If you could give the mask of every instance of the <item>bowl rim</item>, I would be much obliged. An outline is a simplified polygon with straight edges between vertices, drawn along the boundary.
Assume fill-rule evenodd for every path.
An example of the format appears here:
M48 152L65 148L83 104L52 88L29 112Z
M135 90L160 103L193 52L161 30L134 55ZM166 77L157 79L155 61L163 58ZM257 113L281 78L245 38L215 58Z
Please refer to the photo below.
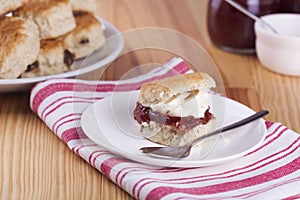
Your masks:
M300 37L298 36L290 36L286 35L276 34L265 28L263 26L260 22L256 21L254 25L254 27L255 33L257 38L261 37L266 40L271 40L274 42L274 39L278 39L276 40L276 43L283 43L288 44L285 42L292 40L296 43L300 42ZM299 22L300 20L300 14L294 13L275 13L273 14L268 14L260 17L261 19L265 20L269 18L272 18L280 16L285 18L289 18L290 19L291 17L295 18L295 17L299 18ZM289 46L300 46L298 45L299 44L293 45L295 43L288 43Z

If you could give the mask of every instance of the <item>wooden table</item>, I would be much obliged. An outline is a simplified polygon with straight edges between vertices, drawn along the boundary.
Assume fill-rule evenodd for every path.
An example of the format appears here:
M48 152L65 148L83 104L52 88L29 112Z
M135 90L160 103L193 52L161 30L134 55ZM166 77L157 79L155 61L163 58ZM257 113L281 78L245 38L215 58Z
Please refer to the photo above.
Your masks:
M0 199L132 199L129 195L117 187L84 161L69 150L67 146L54 135L37 116L32 113L29 107L29 91L24 93L0 94L0 149L2 153L0 160ZM254 55L239 55L226 52L219 49L212 45L207 34L206 23L206 11L207 1L191 0L99 0L99 15L119 28L123 33L145 27L158 27L179 32L191 38L204 47L215 62L222 77L226 90L226 95L239 101L249 106L255 110L262 108L269 110L270 114L265 119L279 122L300 133L300 109L298 105L300 101L300 78L283 76L266 70L260 63ZM147 63L162 63L170 57L170 53L154 50L137 50L133 52L129 52L106 69L102 77L104 79L118 79L135 66Z

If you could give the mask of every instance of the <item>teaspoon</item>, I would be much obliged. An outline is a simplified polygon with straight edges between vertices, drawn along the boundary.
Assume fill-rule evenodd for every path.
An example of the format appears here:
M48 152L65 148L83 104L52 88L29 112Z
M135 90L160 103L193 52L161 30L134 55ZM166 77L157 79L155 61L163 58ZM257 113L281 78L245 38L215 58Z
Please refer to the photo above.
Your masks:
M192 146L196 145L197 144L201 141L209 137L211 137L232 129L242 126L248 123L258 119L268 114L269 112L265 110L256 113L248 117L234 123L221 128L202 136L194 141L190 144L184 146L172 147L171 146L165 147L143 147L139 149L144 153L147 153L161 156L177 158L182 158L187 157L190 153Z

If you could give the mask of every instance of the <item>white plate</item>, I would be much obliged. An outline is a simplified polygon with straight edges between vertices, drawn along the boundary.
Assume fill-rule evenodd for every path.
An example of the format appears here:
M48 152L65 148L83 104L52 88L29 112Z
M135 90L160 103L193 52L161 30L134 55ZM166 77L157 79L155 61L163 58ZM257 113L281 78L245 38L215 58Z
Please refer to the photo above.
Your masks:
M102 19L98 18L103 24L105 28L104 30L104 34L107 39L104 45L101 49L96 51L85 59L78 60L73 63L75 70L63 73L53 75L36 77L32 78L8 79L0 79L0 93L9 92L24 91L28 90L36 83L50 79L57 78L69 78L87 74L107 65L119 56L123 49L124 43L123 38L118 29L114 26L108 22Z
M266 130L263 119L257 120L249 124L231 131L226 132L220 135L210 139L193 149L189 157L180 159L172 159L153 156L140 152L139 148L143 146L160 146L143 138L139 132L139 127L137 123L133 118L133 112L139 91L133 91L131 92L123 92L104 99L97 102L88 108L83 114L81 121L82 128L88 137L94 142L106 149L114 153L135 161L152 165L167 167L195 167L215 165L239 158L258 147L263 141L265 136ZM212 111L216 116L217 120L217 127L229 124L254 113L251 109L233 100L217 95L212 95L211 99L213 108Z

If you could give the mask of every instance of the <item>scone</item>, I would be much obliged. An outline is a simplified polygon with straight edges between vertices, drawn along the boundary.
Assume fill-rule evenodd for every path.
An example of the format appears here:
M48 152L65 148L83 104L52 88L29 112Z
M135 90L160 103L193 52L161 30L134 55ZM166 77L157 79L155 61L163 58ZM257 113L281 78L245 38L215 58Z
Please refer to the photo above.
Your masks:
M71 31L76 27L75 19L73 15L71 4L68 0L47 0L49 1L41 2L35 1L31 2L31 1L27 3L20 8L13 12L13 16L19 16L32 21L37 25L39 30L41 39L49 39L58 37L63 35Z
M0 78L5 79L12 79L17 78L28 68L26 67L36 61L39 52L40 44L39 39L38 30L35 24L31 22L18 17L2 17L0 20Z
M91 14L87 12L83 12L79 11L80 12L74 12L74 13L76 20L76 28L72 31L63 36L62 39L67 50L68 49L75 57L75 59L77 59L85 57L89 55L94 51L100 48L101 48L105 41L105 38L101 22L100 22Z
M31 65L29 65L27 69L24 73L23 72L21 77L24 78L32 77L49 75L61 73L72 70L73 56L69 51L64 49L62 42L57 40L52 39L50 40L41 40L40 45L40 51L36 62Z
M85 11L89 12L93 14L96 14L98 6L97 0L70 0L71 6L72 4L72 9L75 10Z
M0 15L3 15L14 10L18 8L22 5L22 1L20 0L1 0L0 3Z
M153 142L169 146L180 146L188 144L199 137L209 132L215 128L215 117L210 110L211 106L209 100L209 92L211 88L215 87L215 82L210 76L204 73L192 73L194 74L178 75L172 77L154 81L142 85L135 110L134 111L134 118L140 125L140 132L145 138Z

